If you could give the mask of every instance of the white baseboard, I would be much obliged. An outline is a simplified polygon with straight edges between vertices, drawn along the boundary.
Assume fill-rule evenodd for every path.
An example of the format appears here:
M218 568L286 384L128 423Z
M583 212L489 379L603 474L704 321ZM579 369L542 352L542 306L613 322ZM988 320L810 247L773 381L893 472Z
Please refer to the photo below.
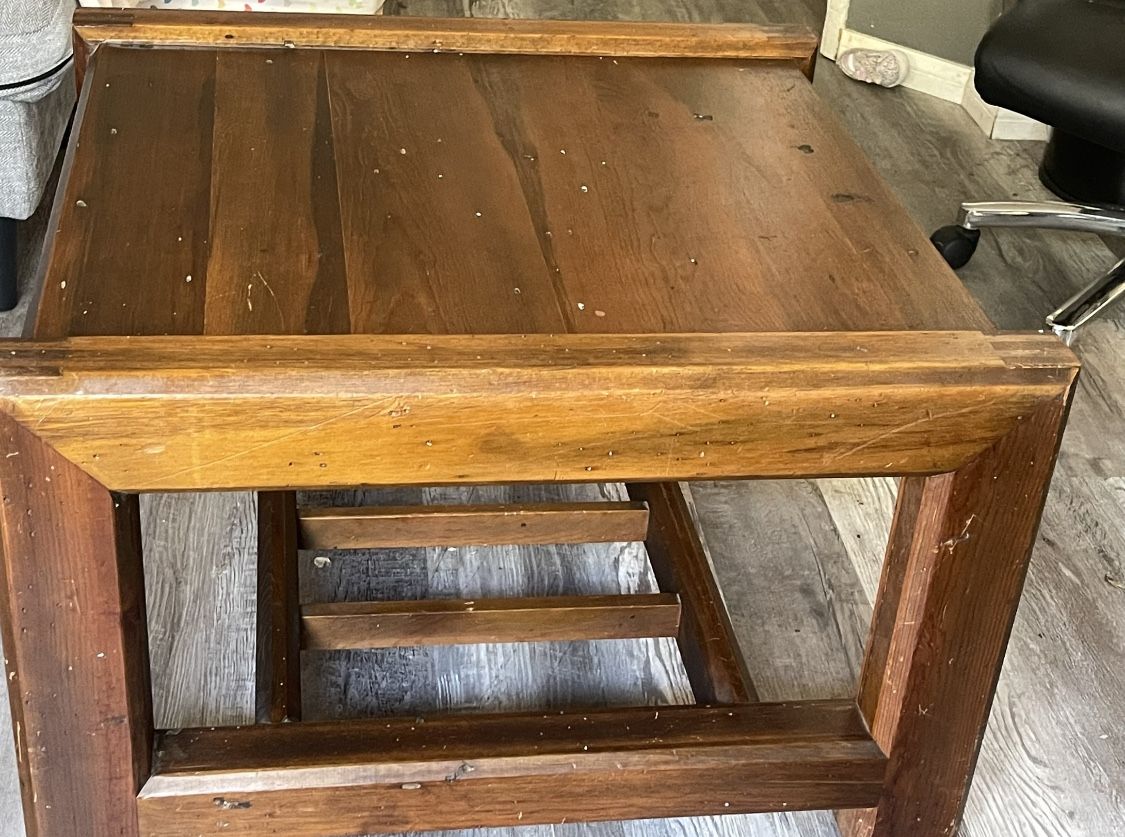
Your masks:
M1037 140L1046 141L1051 133L1049 126L1016 112L989 104L982 99L976 89L973 77L971 76L965 88L961 104L986 135L993 139L1012 140Z
M986 135L991 136L995 125L998 108L985 102L977 92L970 75L970 80L966 83L961 101L963 108Z
M1047 141L1050 137L1051 130L1050 126L1032 119L1022 114L998 107L996 119L990 136L994 139L1009 140L1030 140Z
M1050 130L1048 126L1020 114L985 103L974 88L972 68L935 56L892 43L876 37L844 28L839 33L839 39L832 57L848 49L893 49L904 53L909 61L910 69L902 86L960 104L986 135L994 139L1047 140ZM828 33L826 24L825 38Z
M846 28L846 22L850 4L850 0L828 0L825 20L820 43L820 53L826 58L834 61L838 53L842 33Z

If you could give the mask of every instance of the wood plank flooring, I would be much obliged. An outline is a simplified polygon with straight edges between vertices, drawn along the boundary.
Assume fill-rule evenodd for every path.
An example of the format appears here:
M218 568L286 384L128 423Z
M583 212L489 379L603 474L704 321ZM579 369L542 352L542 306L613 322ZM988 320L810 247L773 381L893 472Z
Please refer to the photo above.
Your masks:
M1083 332L1075 348L1086 364L1004 671L962 833L971 837L1125 834L1125 737L1118 722L1125 710L1121 673L1125 665L1125 314L1125 307ZM698 484L692 494L750 667L763 699L840 696L853 688L895 491L891 480ZM305 716L333 719L380 713L671 702L689 700L686 678L671 640L406 649L305 655ZM253 717L254 510L252 497L230 494L149 497L143 504L157 722L170 726L245 722ZM846 80L829 64L822 64L815 83L925 230L952 221L960 199L1045 198L1035 176L1039 144L988 141L959 107L911 91L875 89ZM611 545L392 550L364 553L302 552L304 600L651 592L655 586L639 545ZM985 232L977 258L960 275L1001 328L1039 328L1045 314L1111 262L1112 254L1096 237L1030 231ZM697 20L797 21L820 27L822 0L389 0L391 13ZM479 837L823 837L837 833L829 815L814 813L473 831ZM310 498L325 504L568 501L625 498L620 487L524 488L328 494ZM0 836L21 835L12 751L6 743L0 749ZM24 284L29 285L42 227L32 223L24 231ZM23 310L0 316L0 334L19 334Z

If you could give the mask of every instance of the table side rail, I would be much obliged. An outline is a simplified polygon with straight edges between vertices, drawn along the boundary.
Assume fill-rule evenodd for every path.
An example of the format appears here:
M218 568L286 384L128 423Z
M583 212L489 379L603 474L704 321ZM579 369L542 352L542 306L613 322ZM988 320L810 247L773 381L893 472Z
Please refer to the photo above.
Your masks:
M390 50L643 57L682 57L790 60L811 64L819 37L807 26L740 23L711 24L637 21L584 21L378 16L289 13L181 11L149 9L90 9L78 9L74 16L76 38L89 50L105 42L220 47L273 46L278 47L351 48Z
M388 337L384 336L79 338L47 343L7 341L0 344L0 408L106 487L124 492L538 482L627 482L730 478L936 474L955 470L1004 436L1042 404L1065 398L1077 372L1077 360L1053 336L989 337L974 333L885 333Z
M187 730L159 735L154 773L137 798L142 834L195 833L269 834L390 833L420 829L524 825L549 822L867 806L874 802L883 783L886 758L872 740L853 701L837 700L731 707L645 707L505 715L456 715L259 727Z

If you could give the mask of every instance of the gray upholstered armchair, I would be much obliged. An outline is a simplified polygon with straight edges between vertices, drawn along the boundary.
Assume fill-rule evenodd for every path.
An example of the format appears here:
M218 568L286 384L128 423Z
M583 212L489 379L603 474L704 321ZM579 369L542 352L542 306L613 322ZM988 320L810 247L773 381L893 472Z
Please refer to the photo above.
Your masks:
M37 209L58 153L75 102L75 89L71 56L71 19L75 5L74 0L0 0L0 310L10 310L17 302L16 222L30 217Z

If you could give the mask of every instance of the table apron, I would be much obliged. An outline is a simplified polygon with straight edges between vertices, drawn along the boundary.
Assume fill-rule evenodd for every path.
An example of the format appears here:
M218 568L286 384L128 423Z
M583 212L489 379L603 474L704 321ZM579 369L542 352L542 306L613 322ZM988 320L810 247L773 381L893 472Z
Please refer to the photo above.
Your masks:
M625 482L770 477L925 475L952 471L979 455L1045 404L1066 399L1078 366L1054 337L1033 336L994 338L969 333L901 334L453 337L400 340L382 337L224 338L81 338L53 343L10 343L0 347L0 409L110 490L127 492L542 482Z

